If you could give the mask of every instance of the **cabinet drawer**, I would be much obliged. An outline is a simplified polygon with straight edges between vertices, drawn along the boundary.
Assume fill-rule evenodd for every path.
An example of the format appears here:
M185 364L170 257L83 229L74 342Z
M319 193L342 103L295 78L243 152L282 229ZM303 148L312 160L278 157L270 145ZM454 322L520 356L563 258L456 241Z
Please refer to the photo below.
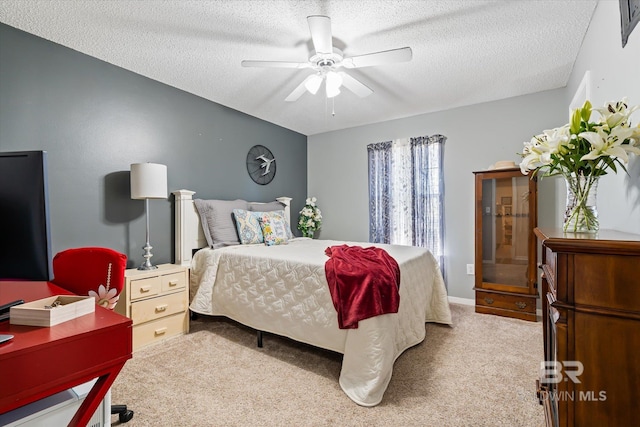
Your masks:
M163 340L169 337L179 335L185 332L185 326L186 313L180 313L174 315L165 317L139 325L133 326L133 341L134 351L146 346Z
M481 306L530 313L536 313L536 301L535 296L526 295L512 295L493 293L480 291L476 291L476 305Z
M140 279L131 281L131 300L134 300L155 295L159 294L161 289L161 283L159 277L150 277L152 278Z
M186 284L186 275L182 272L178 272L180 273L175 273L161 276L161 290L163 293L185 288Z
M171 294L148 299L132 303L131 308L131 318L134 325L142 323L181 312L185 312L187 309L186 297L183 291Z

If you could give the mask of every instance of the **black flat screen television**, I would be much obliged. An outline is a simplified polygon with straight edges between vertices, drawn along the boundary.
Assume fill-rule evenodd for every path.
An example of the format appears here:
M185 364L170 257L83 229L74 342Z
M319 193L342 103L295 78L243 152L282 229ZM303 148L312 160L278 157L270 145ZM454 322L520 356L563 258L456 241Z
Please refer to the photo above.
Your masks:
M0 152L0 280L14 279L19 280L51 280L51 259L47 174L47 157L45 151L25 151L23 152Z

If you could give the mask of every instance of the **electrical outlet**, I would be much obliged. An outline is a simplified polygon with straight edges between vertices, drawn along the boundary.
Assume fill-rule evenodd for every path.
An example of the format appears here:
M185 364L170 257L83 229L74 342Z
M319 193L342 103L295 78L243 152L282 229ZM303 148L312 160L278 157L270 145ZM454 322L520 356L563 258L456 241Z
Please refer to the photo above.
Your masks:
M467 275L474 275L475 273L475 268L474 264L468 264L466 265Z

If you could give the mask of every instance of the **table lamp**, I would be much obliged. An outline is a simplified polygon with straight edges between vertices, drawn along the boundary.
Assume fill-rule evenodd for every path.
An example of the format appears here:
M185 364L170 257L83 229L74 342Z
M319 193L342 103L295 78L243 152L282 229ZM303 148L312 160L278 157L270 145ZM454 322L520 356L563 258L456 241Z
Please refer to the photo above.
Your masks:
M143 248L145 261L138 269L141 270L150 270L158 268L151 264L150 258L153 256L151 252L152 247L149 241L149 199L165 199L168 197L167 188L167 165L149 163L139 163L135 164L131 164L131 199L145 199L146 233L146 242Z

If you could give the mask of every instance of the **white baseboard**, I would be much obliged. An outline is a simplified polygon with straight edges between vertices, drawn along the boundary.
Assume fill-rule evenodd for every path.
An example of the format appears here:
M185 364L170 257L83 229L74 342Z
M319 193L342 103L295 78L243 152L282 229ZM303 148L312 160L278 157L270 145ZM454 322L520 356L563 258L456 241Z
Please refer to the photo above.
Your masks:
M475 306L475 300L473 299L448 296L448 299L450 303L455 303L464 305Z

